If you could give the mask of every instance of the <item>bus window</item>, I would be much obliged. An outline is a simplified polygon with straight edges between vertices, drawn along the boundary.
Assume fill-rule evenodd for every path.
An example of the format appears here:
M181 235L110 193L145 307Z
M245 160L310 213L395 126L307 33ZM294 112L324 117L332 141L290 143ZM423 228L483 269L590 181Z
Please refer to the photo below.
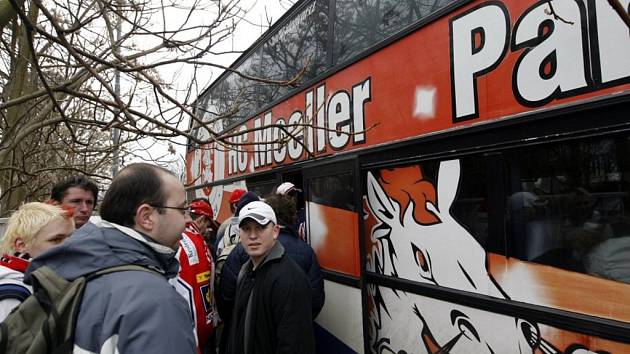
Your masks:
M358 226L358 217L354 204L354 175L350 172L311 178L307 180L307 191L308 195L307 210L308 234L310 243L316 253L321 266L325 269L358 277L360 273Z
M335 0L336 8L334 50L335 64L340 64L354 57L361 52L375 44L389 37L415 22L455 1L453 0L439 0L429 3L425 1L414 0L408 1L391 0L375 1Z
M509 222L508 231L511 237L510 254L520 259L623 282L630 282L630 215L625 208L630 187L628 173L630 166L627 156L629 145L626 137L557 144L519 150L506 155L506 159L510 188L507 202Z
M258 181L252 182L254 181L248 181L247 186L249 191L256 193L259 197L264 198L269 195L273 194L275 188L278 182L274 179L269 179L267 180Z
M269 38L262 46L262 77L272 80L291 80L307 65L306 69L296 85L305 82L323 72L326 68L327 51L328 9L328 0L316 0L307 5L303 10L287 23L283 25L282 29ZM274 101L290 91L291 87L279 85L260 85L263 105Z
M354 188L353 175L349 173L315 178L311 179L309 186L309 200L316 203L332 207L351 211L355 211L354 200Z
M368 172L366 207L369 216L365 219L367 271L380 272L377 267L383 264L383 255L373 255L374 250L380 251L388 248L391 255L397 254L397 260L408 259L425 270L426 276L420 279L416 277L417 271L401 263L399 267L410 269L409 276L405 276L406 272L397 270L399 277L404 277L410 280L437 282L428 263L451 259L456 263L476 252L482 262L474 267L483 266L485 251L504 252L500 240L490 240L488 233L487 193L486 188L487 180L483 155L459 160L461 175L457 181L443 182L443 192L455 188L452 192L457 195L448 208L445 196L440 200L438 189L439 162L433 161L398 167L373 170ZM452 245L459 245L459 250L468 254L458 254L457 250L450 247L449 237L456 241ZM464 290L463 284L452 283L450 286ZM447 186L451 183L459 183L459 189L455 186ZM471 249L465 250L466 243L470 243Z

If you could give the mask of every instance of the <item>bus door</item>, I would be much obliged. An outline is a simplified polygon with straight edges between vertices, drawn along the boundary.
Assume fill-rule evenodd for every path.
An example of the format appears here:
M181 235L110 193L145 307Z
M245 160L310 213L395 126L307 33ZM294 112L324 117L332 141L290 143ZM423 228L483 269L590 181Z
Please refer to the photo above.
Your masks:
M306 204L306 229L308 236L308 241L313 248L324 273L326 298L324 308L315 320L316 324L315 329L319 353L364 353L363 317L362 312L361 269L362 265L360 248L358 180L358 162L355 157L332 163L315 165L304 170L303 175Z

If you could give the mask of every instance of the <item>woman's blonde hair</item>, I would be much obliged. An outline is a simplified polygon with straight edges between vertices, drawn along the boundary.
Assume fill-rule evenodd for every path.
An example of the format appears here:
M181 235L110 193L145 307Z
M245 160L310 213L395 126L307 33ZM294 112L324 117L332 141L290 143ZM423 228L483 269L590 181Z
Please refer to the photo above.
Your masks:
M10 216L5 233L2 239L1 248L3 253L12 254L16 252L14 248L15 240L20 238L24 241L26 245L30 246L34 240L35 236L43 227L56 218L64 218L72 220L68 210L56 205L38 202L31 202L23 205Z

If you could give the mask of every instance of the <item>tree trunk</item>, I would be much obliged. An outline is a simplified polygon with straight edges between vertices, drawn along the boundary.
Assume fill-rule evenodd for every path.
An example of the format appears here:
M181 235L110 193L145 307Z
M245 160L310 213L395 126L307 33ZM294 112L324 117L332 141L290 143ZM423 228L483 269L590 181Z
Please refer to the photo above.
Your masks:
M33 82L32 77L29 72L30 63L36 59L31 52L27 36L32 36L21 23L17 32L17 55L15 55L10 75L13 79L9 81L3 91L9 93L5 96L12 99L22 96L37 86L37 82ZM14 138L19 129L19 125L28 118L30 102L7 108L5 126L3 130L4 134L0 144L0 167L16 166L16 161L21 161L24 157L24 153L32 142L27 140L18 142L15 148L8 148L15 143ZM0 172L0 189L2 193L2 199L0 199L0 212L4 215L17 208L24 200L27 191L19 184L19 173L12 169L2 168ZM38 8L30 5L29 17L35 24L38 14Z

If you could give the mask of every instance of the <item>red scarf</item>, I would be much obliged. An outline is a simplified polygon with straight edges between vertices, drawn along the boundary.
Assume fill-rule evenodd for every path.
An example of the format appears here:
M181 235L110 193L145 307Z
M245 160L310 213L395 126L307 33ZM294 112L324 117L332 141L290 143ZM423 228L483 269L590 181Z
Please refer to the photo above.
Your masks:
M19 272L24 273L28 267L30 263L30 257L25 254L17 253L13 256L5 254L4 253L0 259L0 265L4 266L11 269Z

